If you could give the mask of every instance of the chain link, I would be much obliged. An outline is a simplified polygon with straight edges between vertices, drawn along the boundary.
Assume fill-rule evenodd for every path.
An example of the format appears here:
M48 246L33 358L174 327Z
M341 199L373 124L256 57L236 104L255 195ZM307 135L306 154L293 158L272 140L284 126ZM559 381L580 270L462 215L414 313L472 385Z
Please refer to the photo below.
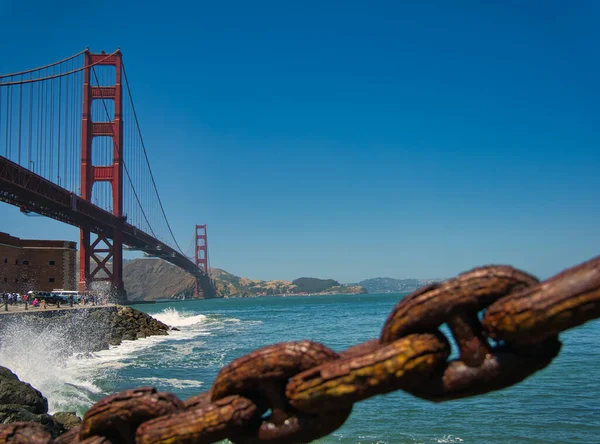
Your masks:
M401 389L415 396L433 401L443 401L482 394L516 384L549 364L561 349L558 333L600 316L600 257L596 257L540 283L532 276L508 266L490 266L477 268L440 284L427 286L406 297L397 304L384 324L380 338L356 345L340 353L309 340L275 344L259 349L233 361L220 371L210 391L201 393L183 402L171 394L158 392L151 387L129 390L107 397L90 408L81 425L52 441L50 436L41 425L32 423L0 424L0 443L98 444L103 443L208 443L228 439L235 443L305 443L329 434L341 426L350 414L353 404L376 395ZM450 350L449 340L438 330L441 324L447 324L460 352L459 359L448 361Z

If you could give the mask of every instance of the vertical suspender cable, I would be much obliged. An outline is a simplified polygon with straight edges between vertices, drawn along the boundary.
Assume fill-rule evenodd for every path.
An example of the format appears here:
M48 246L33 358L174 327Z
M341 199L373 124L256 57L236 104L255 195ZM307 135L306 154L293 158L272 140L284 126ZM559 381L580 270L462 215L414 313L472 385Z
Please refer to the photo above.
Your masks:
M40 82L42 83L38 83L38 132L36 156L37 163L36 161L37 174L42 175L41 170L41 154L43 150L43 137L42 133L43 127L43 110L44 90L44 86L45 82Z
M54 145L54 85L53 80L49 80L50 88L50 138L49 140L50 144L48 166L48 179L53 181L53 175ZM55 75L55 67L52 68L52 74Z
M73 122L71 122L71 160L70 164L71 182L72 180L71 187L73 192L77 193L77 182L75 174L76 162L77 157L76 154L77 139L75 129L81 123L74 118L77 116L75 104L76 104L77 93L79 82L79 73L74 74L73 91L71 103L71 106L73 118Z
M47 141L47 136L46 138L47 130L47 124L46 124L49 113L47 111L47 102L46 98L47 94L46 89L46 82L42 82L42 96L43 104L41 116L42 118L42 123L41 144L39 174L45 177L45 164Z
M64 127L65 141L65 158L63 168L63 179L65 183L66 188L72 191L70 187L67 172L67 168L69 156L69 131L68 133L69 125L69 82L71 76L67 76L66 80L65 107L65 123Z
M41 114L42 93L41 88L42 90L42 83L36 83L37 87L37 103L38 113L36 125L36 151L35 158L34 167L33 171L35 172L39 167L40 157L40 151L41 129L42 125L41 120L42 112Z
M57 159L57 182L60 187L61 185L60 163L61 161L61 127L62 97L62 77L59 77L58 82L58 137L57 142L58 146ZM62 63L60 66L60 72L62 75Z
M10 158L9 155L9 148L10 142L9 144L10 138L9 139L10 130L9 121L9 117L11 113L10 105L11 99L11 91L12 86L8 86L7 97L7 103L6 124L6 130L5 139L6 137L5 156L6 158Z
M0 129L1 131L2 119L2 109L3 105L2 98L2 93L3 89L4 88L0 87ZM2 133L0 130L0 136L1 138ZM1 141L0 143L1 145Z
M21 140L22 118L22 111L23 89L23 85L19 85L19 116L18 131L18 135L17 152L18 150L17 158L17 162L20 166L21 160ZM19 80L23 80L21 74L21 79Z
M60 153L62 149L61 140L60 134L62 129L61 127L62 121L61 116L62 118L62 77L59 77L58 80L58 157L56 166L57 172L56 172L58 180L58 185L61 186L60 167L60 157L61 159ZM61 75L62 73L62 69L63 65L61 63L60 68Z
M30 83L29 88L29 112L28 114L29 118L28 145L27 168L31 168L32 143L32 133L33 125L32 127L33 119L33 83ZM30 72L30 79L32 78L32 74Z

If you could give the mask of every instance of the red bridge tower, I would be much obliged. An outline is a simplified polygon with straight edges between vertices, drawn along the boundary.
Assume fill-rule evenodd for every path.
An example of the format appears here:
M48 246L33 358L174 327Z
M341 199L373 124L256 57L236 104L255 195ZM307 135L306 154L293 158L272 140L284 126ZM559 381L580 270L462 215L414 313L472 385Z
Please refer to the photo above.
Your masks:
M202 225L196 225L195 230L195 253L194 257L195 263L198 268L204 272L207 277L209 276L208 256L207 243L207 235L206 224ZM200 292L198 280L196 278L195 293L195 297L198 297Z
M110 282L111 291L116 299L122 301L126 299L122 273L123 265L122 254L123 248L123 225L125 221L123 214L123 160L122 90L121 80L122 68L122 56L120 50L113 55L93 54L87 51L84 57L84 66L99 65L115 67L115 84L110 86L91 86L90 77L92 68L85 68L84 73L81 160L81 198L91 202L94 183L103 181L112 184L112 212L118 219L111 231L98 234L95 240L91 240L91 227L82 227L80 233L80 268L79 287L81 291L88 290L93 282ZM92 160L92 142L95 137L110 137L113 141L113 165L94 166ZM109 122L93 122L91 112L93 100L112 100L114 104L114 119ZM112 265L112 270L107 266L110 261Z

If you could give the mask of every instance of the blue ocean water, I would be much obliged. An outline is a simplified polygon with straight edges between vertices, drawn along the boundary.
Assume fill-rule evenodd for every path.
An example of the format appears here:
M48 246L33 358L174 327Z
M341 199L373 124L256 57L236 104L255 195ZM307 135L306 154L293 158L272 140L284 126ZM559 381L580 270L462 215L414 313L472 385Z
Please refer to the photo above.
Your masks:
M348 295L297 297L276 297L178 302L133 306L181 330L169 336L130 341L106 351L70 358L61 373L47 388L39 387L49 398L52 410L77 409L81 414L94 402L115 391L146 385L174 393L184 399L209 388L222 365L259 347L282 341L312 339L339 351L357 343L377 337L389 312L402 295ZM380 396L357 404L345 425L333 434L318 441L324 443L593 443L600 442L600 349L597 345L600 332L600 321L595 321L562 334L563 348L558 358L547 368L517 386L484 396L437 404L421 400L401 392Z

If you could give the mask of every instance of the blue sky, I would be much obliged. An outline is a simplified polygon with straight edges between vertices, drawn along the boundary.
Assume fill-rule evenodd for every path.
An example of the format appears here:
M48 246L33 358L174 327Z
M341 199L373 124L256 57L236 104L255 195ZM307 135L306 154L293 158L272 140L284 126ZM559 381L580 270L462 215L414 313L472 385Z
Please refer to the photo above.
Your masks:
M121 47L156 180L179 243L186 248L196 223L207 223L211 264L239 275L262 279L291 279L301 276L331 277L346 282L377 276L406 277L446 277L484 263L509 263L543 277L598 254L600 207L600 62L597 55L600 39L600 3L539 1L307 2L107 2L63 1L61 9L51 2L3 0L0 16L0 72L10 72L52 62L87 47L96 52ZM0 203L0 229L17 236L78 239L78 230L44 218L23 216L14 208Z

